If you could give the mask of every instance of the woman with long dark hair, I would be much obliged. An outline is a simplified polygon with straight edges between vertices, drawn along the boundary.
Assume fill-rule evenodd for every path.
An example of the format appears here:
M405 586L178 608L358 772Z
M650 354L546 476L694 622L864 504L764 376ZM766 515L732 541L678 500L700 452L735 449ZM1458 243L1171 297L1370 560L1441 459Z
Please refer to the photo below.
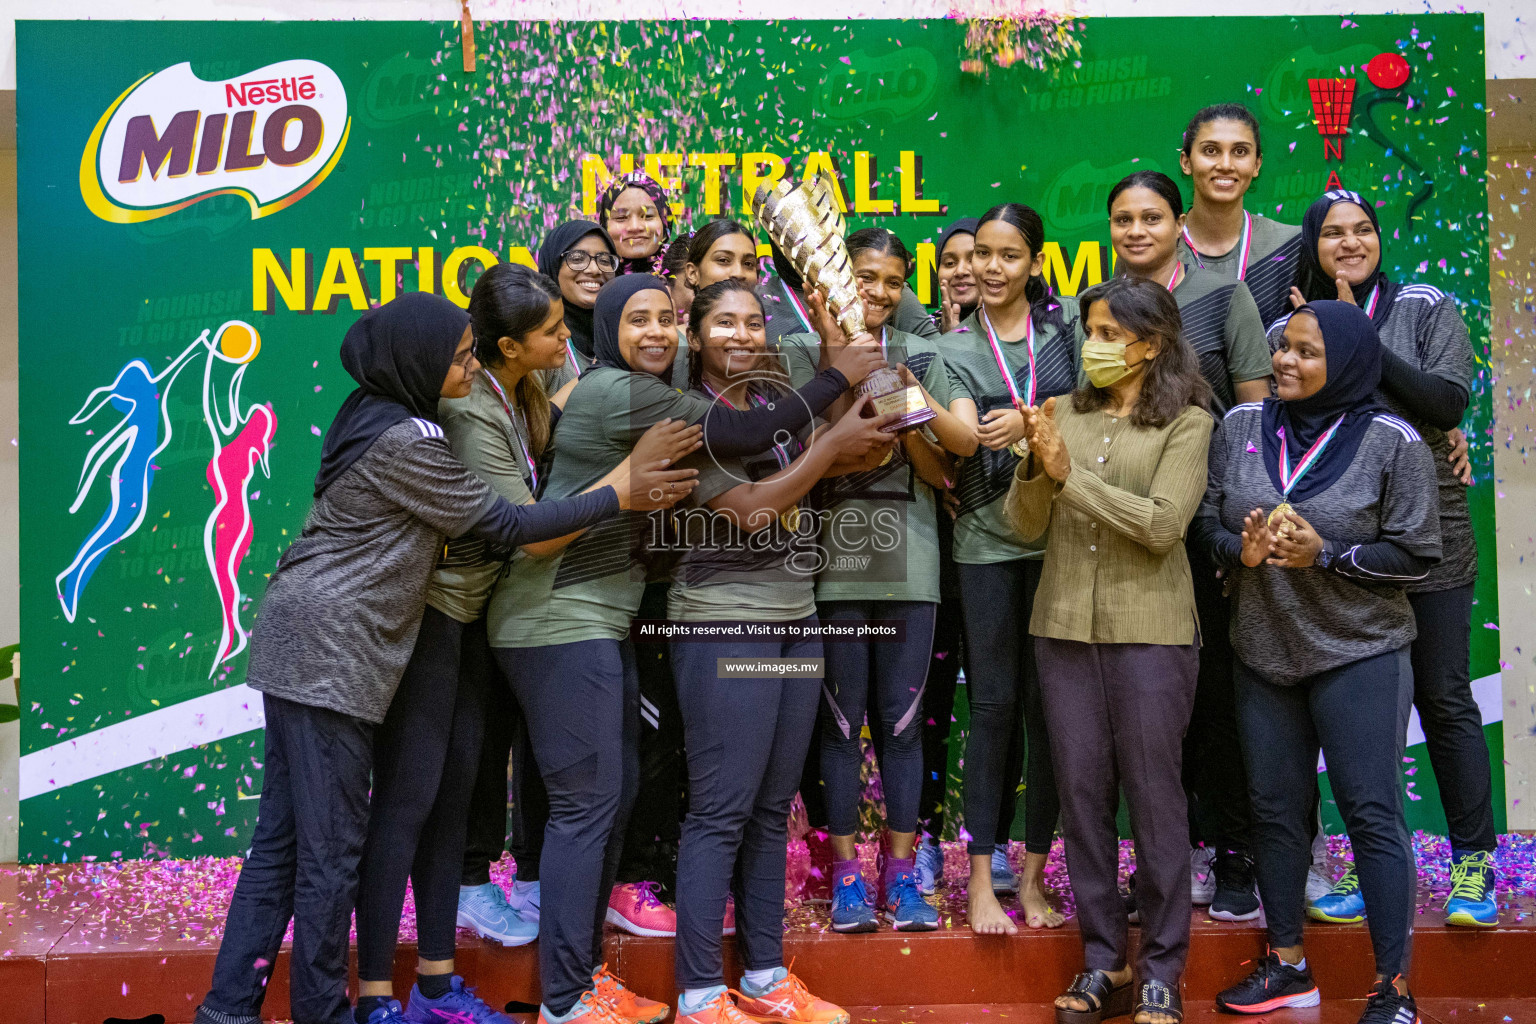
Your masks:
M903 621L904 634L899 642L872 638L828 645L820 760L833 856L832 928L844 932L874 931L882 909L897 930L930 930L937 927L937 912L923 897L916 883L914 852L923 772L920 711L938 600L937 493L953 475L949 455L920 431L909 429L884 465L833 480L817 495L828 525L821 538L828 562L817 577L818 614L823 621L856 624L874 619ZM852 233L846 240L866 324L910 384L921 384L941 418L931 422L939 437L960 426L947 411L948 377L935 345L889 327L913 264L902 241L886 229L867 229ZM856 848L863 756L860 730L868 715L885 793L888 845L881 885L885 897L872 899L864 886ZM826 322L820 334L785 338L780 350L792 380L798 383L837 358L845 345L836 326Z
M1118 839L1114 818L1123 786L1136 845L1141 936L1137 959L1136 1024L1176 1024L1182 1017L1180 989L1190 930L1189 853L1185 800L1179 770L1181 743L1194 702L1200 633L1183 535L1205 489L1210 390L1184 337L1178 307L1166 288L1150 279L1118 277L1078 297L1088 336L1082 351L1087 380L1068 400L1051 399L1026 411L1030 456L1020 461L1007 501L1008 517L1023 538L1048 537L1044 568L1030 621L1052 743L1068 863L1087 967L1055 1003L1058 1022L1077 1024L1126 1013L1132 1001L1133 968L1127 959L1127 924L1118 888Z
M626 517L585 535L555 555L514 557L492 596L488 623L492 648L528 719L533 749L551 804L541 865L540 974L543 997L541 1020L556 1024L612 1008L633 1022L660 1019L667 1006L637 997L602 967L602 927L638 782L639 678L629 630L646 586L638 555L648 529L644 517ZM706 449L721 458L751 454L770 447L777 432L798 430L884 360L874 346L858 344L784 403L750 410L727 410L668 386L678 340L671 293L663 281L648 274L615 277L599 295L594 314L596 365L574 385L560 419L555 455L543 486L550 497L585 489L626 456L643 430L663 418L703 424Z
M347 1019L347 943L369 826L370 798L399 778L390 744L375 761L375 746L392 735L387 717L399 690L415 689L421 680L457 680L462 623L426 605L430 581L447 541L467 536L504 549L558 537L613 517L623 508L662 508L691 489L697 471L628 466L589 492L531 506L507 500L453 456L438 420L440 400L469 397L479 372L468 317L445 298L411 292L362 315L349 329L341 349L342 364L359 385L341 406L325 436L313 505L301 535L284 553L271 577L251 644L248 684L264 694L266 725L265 779L260 819L231 904L209 994L196 1015L200 1024L255 1024L288 922L295 928L290 986L293 1015L298 1020L334 1022ZM440 821L449 832L430 865L433 914L423 920L423 955L452 956L454 906L462 849L464 807ZM427 764L413 766L428 796L415 815L418 836L449 756L453 701L444 701L448 716L435 719L440 741L422 743ZM442 971L440 961L422 964L428 987L449 980L448 1004L482 1016L488 1009ZM387 997L370 1006L362 1019L377 1023L407 1020Z
M1374 206L1353 191L1326 192L1305 215L1293 303L1335 298L1361 307L1371 319L1381 343L1381 398L1385 406L1409 422L1429 445L1436 464L1442 557L1424 578L1405 585L1418 631L1411 648L1414 694L1445 812L1452 853L1451 892L1446 906L1447 924L1482 927L1498 924L1493 858L1497 845L1493 814L1491 767L1481 714L1470 686L1470 623L1478 556L1465 489L1452 464L1453 433L1466 413L1475 366L1468 331L1454 298L1429 285L1391 280L1382 270L1383 241ZM1367 911L1353 869L1309 909L1317 919L1356 921ZM1278 348L1287 325L1284 318L1271 329L1270 340Z
M1194 197L1179 240L1180 256L1187 263L1248 285L1266 327L1288 311L1287 295L1299 246L1297 228L1249 212L1243 207L1246 193L1263 166L1259 124L1253 113L1240 103L1219 103L1198 110L1183 131L1179 166L1192 183Z
M1414 610L1402 587L1424 579L1442 554L1432 458L1415 429L1378 402L1384 348L1365 312L1350 303L1319 299L1297 310L1286 324L1274 357L1277 397L1231 410L1209 451L1209 486L1192 533L1232 575L1237 701L1254 816L1254 845L1270 950L1251 975L1218 995L1218 1006L1230 1012L1257 1013L1320 1002L1302 947L1303 904L1319 750L1326 756L1332 791L1349 832L1368 920L1377 980L1360 1021L1375 1024L1419 1019L1407 983L1417 876L1403 809L1401 763L1413 691L1410 651L1416 632Z
M1059 813L1034 651L1016 625L1029 620L1041 571L1043 548L1020 538L1006 519L1005 498L1024 449L1025 409L1072 390L1078 377L1076 299L1051 295L1042 276L1045 229L1039 214L1023 204L1005 203L986 211L975 230L971 267L978 283L979 305L941 344L957 388L950 407L977 439L959 467L954 549L963 615L970 725L964 777L964 809L970 859L969 922L972 930L987 934L1014 933L1016 929L996 895L1017 890L1027 927L1059 927L1064 919L1050 907L1044 885L1044 872ZM1007 853L1021 775L1025 790L1025 868L1022 879L1012 871Z
M798 1024L847 1024L847 1012L812 996L783 963L784 897L787 819L815 722L821 686L813 678L721 674L719 659L818 659L823 655L815 603L816 525L805 495L824 476L868 468L889 452L894 437L881 429L890 419L861 416L866 398L856 412L813 434L805 428L757 454L736 459L696 458L704 485L689 509L676 516L678 555L666 613L669 620L740 628L744 624L791 630L793 635L672 641L672 661L687 738L690 793L678 864L677 1019L682 1024L746 1024L747 1017ZM692 392L731 410L784 401L789 390L767 348L762 304L748 282L728 277L700 289L690 312L689 344ZM743 965L739 1003L731 1001L722 971L721 938L729 895L734 889Z
M1138 171L1124 178L1110 191L1107 206L1118 271L1157 282L1169 289L1179 307L1185 337L1199 360L1201 373L1213 391L1213 411L1219 416L1236 403L1259 401L1268 395L1271 370L1261 320L1247 285L1188 262L1179 249L1180 227L1185 221L1182 198L1173 180L1158 171ZM1249 813L1232 695L1231 652L1226 640L1228 605L1219 573L1200 549L1189 549L1198 610L1205 629L1195 707L1184 746L1184 773L1190 808L1192 899L1218 920L1243 921L1259 916L1248 841Z

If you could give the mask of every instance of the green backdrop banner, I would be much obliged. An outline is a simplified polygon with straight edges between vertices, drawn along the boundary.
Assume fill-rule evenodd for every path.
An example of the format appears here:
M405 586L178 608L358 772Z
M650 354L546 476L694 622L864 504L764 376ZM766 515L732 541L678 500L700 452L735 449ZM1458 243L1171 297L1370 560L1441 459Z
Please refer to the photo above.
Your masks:
M18 25L20 202L21 565L27 675L21 690L23 859L238 853L248 841L261 781L260 700L243 686L246 639L275 559L303 525L324 429L349 386L335 352L356 312L405 290L435 290L461 303L484 265L523 259L552 224L587 209L607 175L640 166L672 186L684 221L740 210L758 181L829 170L856 226L889 225L931 266L933 240L947 220L1011 199L1035 205L1048 223L1048 274L1069 295L1110 272L1105 194L1130 169L1177 171L1179 133L1195 108L1226 99L1247 102L1264 124L1264 168L1249 197L1251 210L1293 222L1333 176L1378 203L1389 269L1456 294L1480 352L1474 436L1488 427L1482 17L1424 16L1099 20L1062 26L1028 62L978 59L959 22L479 23L477 70L465 72L457 23L22 22ZM1492 489L1481 482L1472 493L1483 566L1474 625L1474 675L1493 697L1485 721L1500 766ZM1406 777L1414 826L1444 828L1421 747ZM1322 136L1309 80L1352 95ZM1375 72L1405 58L1405 85ZM1486 446L1474 449L1480 478L1491 470Z

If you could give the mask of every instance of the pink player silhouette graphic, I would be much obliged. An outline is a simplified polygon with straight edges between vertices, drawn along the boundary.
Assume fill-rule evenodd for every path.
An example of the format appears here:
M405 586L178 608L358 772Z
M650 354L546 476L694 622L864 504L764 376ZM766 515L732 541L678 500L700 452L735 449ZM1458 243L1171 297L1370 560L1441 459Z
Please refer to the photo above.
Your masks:
M143 357L132 360L119 371L112 384L93 390L70 423L77 426L87 423L110 404L123 418L88 450L70 514L80 511L107 467L107 508L56 581L57 595L67 622L75 621L89 579L111 550L136 533L147 515L156 457L169 446L174 432L167 405L170 389L197 357L203 357L202 412L214 446L205 474L214 494L214 506L203 529L205 554L221 606L222 634L209 676L246 647L248 641L240 624L238 571L252 541L253 527L249 506L249 488L258 467L270 477L268 457L277 422L269 405L253 404L241 409L241 388L247 367L260 351L260 335L244 321L227 321L215 333L206 330L157 374ZM233 374L222 387L215 382L215 366L235 366Z
M223 325L208 351L203 380L204 417L215 447L206 472L216 502L203 531L205 554L219 597L222 615L222 636L209 675L247 647L247 639L239 620L240 591L237 571L250 547L253 531L249 505L249 486L259 465L264 475L270 477L268 455L277 420L269 405L251 405L242 412L240 408L240 391L246 369L260 350L260 340L253 328L243 322L232 321ZM225 393L226 402L215 402L214 367L222 363L236 366Z

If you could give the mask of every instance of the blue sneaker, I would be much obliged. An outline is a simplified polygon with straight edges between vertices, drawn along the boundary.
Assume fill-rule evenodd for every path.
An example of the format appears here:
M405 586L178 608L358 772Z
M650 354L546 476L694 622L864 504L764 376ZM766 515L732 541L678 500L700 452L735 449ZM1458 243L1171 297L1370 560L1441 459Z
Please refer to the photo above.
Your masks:
M537 940L539 931L537 920L529 921L510 903L500 885L493 881L472 887L461 887L456 922L458 927L472 929L481 937L491 939L509 947L524 945Z
M506 1014L493 1008L475 995L473 988L465 986L462 977L453 975L449 992L440 998L434 1000L425 998L413 984L406 1011L400 1019L407 1024L515 1024L514 1020Z
M1009 859L1007 844L1003 842L994 851L991 864L993 894L1000 895L1017 893L1020 885L1019 876L1013 872Z
M886 887L886 909L896 931L926 931L938 929L938 912L923 896L918 887L916 879L911 872L902 871L889 880Z
M1352 864L1344 875L1334 885L1328 894L1308 905L1306 914L1315 920L1334 923L1358 923L1365 920L1365 906L1355 869Z
M836 880L833 888L831 922L833 931L849 933L876 931L879 924L861 875L857 872L851 872Z
M1498 910L1495 895L1496 876L1488 851L1477 851L1472 853L1454 854L1451 870L1452 889L1445 908L1447 925L1474 927L1495 927L1498 923Z
M930 837L925 837L918 847L915 854L915 865L918 881L918 889L925 896L934 894L938 883L944 878L944 854L941 846Z
M540 882L536 880L529 882L514 879L508 897L509 904L521 915L524 920L536 923L540 920Z
M405 1024L406 1019L400 1003L396 1000L390 1000L386 1005L376 1007L369 1013L368 1024Z

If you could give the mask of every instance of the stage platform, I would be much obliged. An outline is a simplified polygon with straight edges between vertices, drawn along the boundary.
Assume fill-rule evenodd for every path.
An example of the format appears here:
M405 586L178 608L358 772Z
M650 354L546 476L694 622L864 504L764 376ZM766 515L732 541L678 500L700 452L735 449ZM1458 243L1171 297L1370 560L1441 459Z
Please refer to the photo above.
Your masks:
M113 1017L129 1022L161 1013L168 1024L189 1023L210 978L224 911L238 860L209 860L0 867L0 1024L101 1024ZM1075 921L1056 931L1025 931L1014 937L975 937L966 929L964 893L951 884L940 892L943 928L934 934L841 936L828 932L824 907L801 903L791 910L784 953L814 992L853 1009L856 1024L981 1024L1007 1018L1011 1024L1052 1021L1049 1004L1081 966ZM1515 879L1498 929L1473 931L1445 927L1435 878L1425 877L1414 944L1412 981L1426 1019L1443 1024L1529 1024L1536 1016L1536 902L1527 877ZM1321 1009L1270 1015L1269 1019L1354 1024L1371 981L1370 948L1365 926L1312 925L1306 936L1308 956L1327 1001ZM1258 924L1222 924L1195 910L1185 993L1191 1022L1216 1019L1210 1000L1241 973L1241 961L1263 955L1265 938ZM507 950L461 931L457 967L493 1005L538 1003L536 945ZM656 999L674 999L672 941L610 933L606 939L610 964L637 990ZM287 997L285 949L264 1010L272 1020L285 1020ZM406 926L395 967L400 993L408 990L414 965L413 931ZM737 970L728 939L729 970Z

